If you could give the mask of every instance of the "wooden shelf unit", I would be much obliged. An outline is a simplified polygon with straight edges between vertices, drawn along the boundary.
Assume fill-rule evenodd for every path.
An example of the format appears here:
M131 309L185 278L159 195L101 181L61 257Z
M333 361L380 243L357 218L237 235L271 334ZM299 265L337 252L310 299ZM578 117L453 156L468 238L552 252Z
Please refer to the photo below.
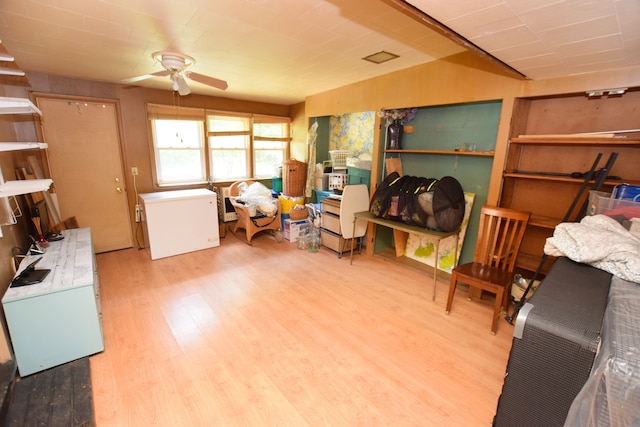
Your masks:
M8 197L38 192L47 191L53 182L52 179L34 179L32 180L23 180L9 181L2 183L0 181L0 197Z
M640 132L614 133L619 130L635 129L640 121L640 114L635 106L640 102L640 91L632 89L621 97L594 100L587 98L584 94L518 99L515 103L500 200L501 206L528 211L532 214L517 263L517 267L534 272L543 256L544 243L564 217L584 181L581 177L547 175L551 173L570 174L575 172L584 173L590 169L598 154L603 154L597 168L603 168L612 152L617 152L618 156L603 185L600 191L610 192L618 184L625 183L640 185L640 169L637 162L640 157ZM580 208L588 198L590 185L579 200L569 220L574 221ZM613 136L599 135L575 135L590 132L612 132ZM543 273L547 272L553 263L553 258L545 266Z
M0 142L0 152L11 151L34 150L44 149L48 148L48 144L39 142Z
M384 153L411 154L418 154L441 155L460 155L465 156L488 157L494 157L494 151L467 151L445 150L400 150L384 150Z
M52 184L52 179L21 180L17 181L12 180L5 182L1 167L0 168L0 199L4 199L20 195L47 191ZM4 97L0 97L0 114L17 115L29 114L42 116L42 112L28 99ZM0 144L0 152L47 149L48 144L40 142L6 142L2 141ZM15 224L16 218L15 212L11 211L9 202L0 205L0 216L8 221L6 222L2 221L4 225ZM0 237L2 237L2 233L0 229Z
M20 98L0 97L0 114L36 114L42 117L42 112L31 101L27 99Z

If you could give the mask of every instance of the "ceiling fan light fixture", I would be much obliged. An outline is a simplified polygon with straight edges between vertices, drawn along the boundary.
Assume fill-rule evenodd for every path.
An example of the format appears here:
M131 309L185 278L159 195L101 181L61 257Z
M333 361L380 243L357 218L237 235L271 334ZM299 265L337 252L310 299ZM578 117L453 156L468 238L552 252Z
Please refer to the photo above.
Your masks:
M380 64L397 58L400 56L386 51L385 51L381 51L367 56L361 59L377 64Z
M155 77L169 77L173 91L178 92L182 97L191 94L191 90L185 78L188 78L204 85L222 90L226 90L228 86L227 82L219 79L187 70L187 68L196 62L194 58L185 54L167 51L159 51L151 54L151 58L163 66L163 70L135 77L122 80L122 84L129 84Z
M166 51L159 51L152 54L152 58L158 62L163 65L164 68L171 70L182 71L187 67L195 64L195 59L192 57L181 53Z

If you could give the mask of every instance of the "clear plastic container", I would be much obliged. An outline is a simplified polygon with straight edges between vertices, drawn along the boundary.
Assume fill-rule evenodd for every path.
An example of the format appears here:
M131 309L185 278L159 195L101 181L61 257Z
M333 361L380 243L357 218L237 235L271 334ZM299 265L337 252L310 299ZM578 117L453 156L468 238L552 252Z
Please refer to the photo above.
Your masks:
M299 235L298 240L297 238L298 249L307 250L309 247L309 234L308 233Z
M309 252L313 253L317 253L321 243L321 238L319 234L318 233L314 233L309 235L309 246L308 248Z

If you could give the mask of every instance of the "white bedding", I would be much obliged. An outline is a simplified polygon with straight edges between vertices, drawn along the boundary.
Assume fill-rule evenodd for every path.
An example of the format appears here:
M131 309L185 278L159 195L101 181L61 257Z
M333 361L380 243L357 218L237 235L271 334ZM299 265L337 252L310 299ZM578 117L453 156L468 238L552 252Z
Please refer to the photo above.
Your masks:
M604 215L585 216L580 223L562 223L555 227L553 236L547 239L544 250L547 255L554 256L565 256L577 262L588 264L631 282L640 282L640 239L628 231L614 219Z

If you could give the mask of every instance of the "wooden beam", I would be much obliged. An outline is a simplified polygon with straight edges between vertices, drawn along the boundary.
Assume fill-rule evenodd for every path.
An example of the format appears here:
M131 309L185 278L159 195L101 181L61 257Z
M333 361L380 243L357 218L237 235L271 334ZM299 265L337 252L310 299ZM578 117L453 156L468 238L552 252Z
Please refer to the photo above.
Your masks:
M481 57L490 61L505 70L510 74L518 78L526 78L526 76L520 72L492 55L471 42L459 34L435 19L420 9L419 9L403 0L380 0L408 16L423 24L431 30L436 32Z

